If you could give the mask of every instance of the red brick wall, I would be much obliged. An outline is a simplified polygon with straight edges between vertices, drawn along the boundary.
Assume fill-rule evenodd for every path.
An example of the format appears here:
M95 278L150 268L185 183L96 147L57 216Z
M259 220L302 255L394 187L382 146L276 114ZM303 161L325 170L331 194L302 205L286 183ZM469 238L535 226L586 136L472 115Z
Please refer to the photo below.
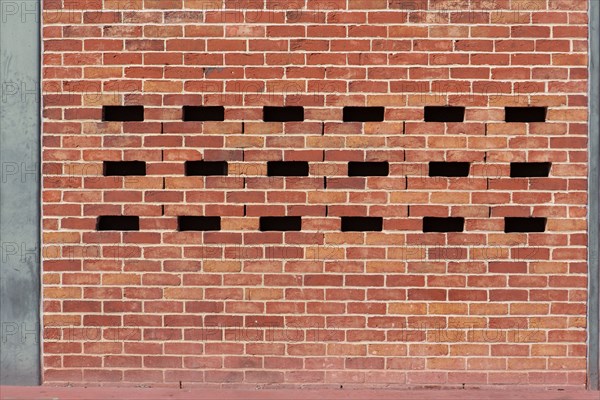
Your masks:
M51 384L81 383L178 385L207 384L374 386L476 386L501 385L584 386L586 359L587 1L581 0L285 0L45 0L43 18L43 233L44 383ZM103 105L145 105L144 122L102 122ZM546 123L506 123L504 106L548 106ZM181 122L183 105L225 106L224 122ZM177 232L178 215L221 216L221 231ZM140 232L96 231L98 215L140 216ZM228 176L185 176L184 162L203 159L229 162ZM262 122L262 106L305 106L304 122ZM385 122L342 122L343 106L385 106ZM466 106L464 123L424 122L424 106ZM309 177L268 177L266 161L309 161ZM260 232L260 216L302 216L301 232ZM103 161L146 161L147 176L103 176ZM504 233L505 217L546 217L544 233ZM382 232L341 232L341 216L383 217ZM389 176L348 177L348 161L389 161ZM464 217L464 232L423 233L423 217ZM550 177L510 178L510 162L552 162ZM470 162L469 177L429 177L429 161Z

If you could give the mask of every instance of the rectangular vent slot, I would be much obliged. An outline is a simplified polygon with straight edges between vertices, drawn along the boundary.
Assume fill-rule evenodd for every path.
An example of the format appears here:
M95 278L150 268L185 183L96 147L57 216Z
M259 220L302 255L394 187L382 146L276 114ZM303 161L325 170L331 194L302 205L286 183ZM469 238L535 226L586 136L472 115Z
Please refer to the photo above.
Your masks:
M385 107L358 107L348 106L343 108L343 122L380 122L384 121Z
M389 162L356 162L352 161L348 163L348 176L389 176Z
M225 161L185 161L185 176L204 176L227 175L228 173L228 163Z
M103 172L104 176L146 176L146 162L142 161L104 161L103 166Z
M221 217L217 216L178 216L178 231L221 231Z
M133 121L144 121L144 106L103 106L102 119L104 121L120 121L124 122Z
M97 219L97 231L139 231L139 216L99 216Z
M304 108L301 106L290 106L284 107L264 106L263 109L263 121L268 122L299 122L304 121Z
M546 122L547 109L546 107L505 107L505 122Z
M470 164L469 162L429 162L429 177L469 177Z
M516 178L523 177L548 177L550 173L551 167L551 162L533 162L529 163L523 162L515 162L510 164L510 177Z
M268 176L309 176L309 163L305 161L268 161L267 165L268 171Z
M546 225L547 219L538 217L505 217L505 233L513 233L517 232L521 233L526 232L545 232Z
M463 122L465 113L465 107L443 106L425 106L424 112L425 122Z
M301 231L301 217L284 217L268 216L266 217L260 217L260 231Z
M464 217L423 217L423 232L463 232L464 228Z
M383 217L341 217L341 230L344 232L350 232L373 231L382 231L383 227Z
M225 119L223 106L183 106L183 121L224 121Z

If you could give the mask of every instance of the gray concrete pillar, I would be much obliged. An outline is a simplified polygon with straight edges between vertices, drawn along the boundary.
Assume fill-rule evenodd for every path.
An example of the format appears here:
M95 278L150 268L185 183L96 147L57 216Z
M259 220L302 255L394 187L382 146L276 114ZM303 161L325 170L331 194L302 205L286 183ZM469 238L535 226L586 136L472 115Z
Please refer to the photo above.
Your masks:
M5 385L38 385L40 381L40 239L40 88L40 0L0 0L0 217L0 384Z

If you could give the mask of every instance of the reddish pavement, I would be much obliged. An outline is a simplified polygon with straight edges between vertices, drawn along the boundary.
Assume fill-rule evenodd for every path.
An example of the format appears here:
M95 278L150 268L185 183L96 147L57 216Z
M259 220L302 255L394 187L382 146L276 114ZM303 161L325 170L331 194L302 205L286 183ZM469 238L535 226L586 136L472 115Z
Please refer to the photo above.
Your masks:
M600 392L573 391L479 390L343 390L317 390L313 389L297 390L244 390L210 389L135 388L81 387L22 387L0 386L0 399L5 400L121 400L202 400L207 399L230 400L286 400L290 399L307 400L365 400L369 399L382 400L518 400L600 400Z

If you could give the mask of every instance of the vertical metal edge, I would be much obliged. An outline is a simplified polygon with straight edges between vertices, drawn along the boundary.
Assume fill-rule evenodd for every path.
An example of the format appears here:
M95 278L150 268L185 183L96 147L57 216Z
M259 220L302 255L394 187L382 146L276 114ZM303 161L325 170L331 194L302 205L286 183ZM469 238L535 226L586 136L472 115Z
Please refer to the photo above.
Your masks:
M600 283L599 264L600 249L599 244L599 199L600 175L599 171L600 157L600 31L600 2L596 0L589 0L589 120L589 169L588 192L588 322L588 368L587 385L589 390L598 390L600 385L599 369L600 357L599 338L600 302L599 287Z

